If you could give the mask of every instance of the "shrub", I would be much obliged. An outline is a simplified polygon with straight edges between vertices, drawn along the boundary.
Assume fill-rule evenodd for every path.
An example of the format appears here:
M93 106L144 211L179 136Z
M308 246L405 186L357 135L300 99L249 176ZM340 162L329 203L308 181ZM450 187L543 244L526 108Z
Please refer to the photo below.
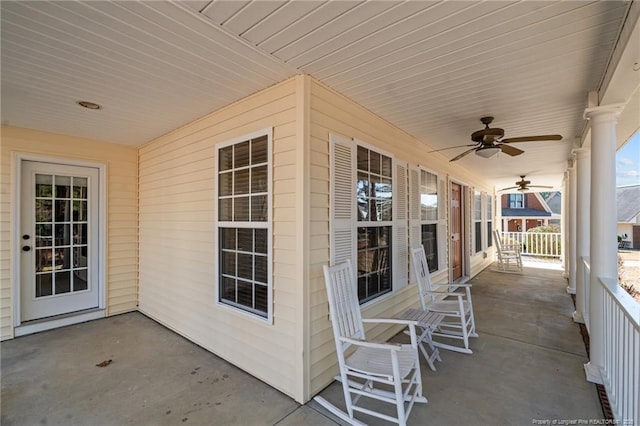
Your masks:
M528 253L533 254L545 255L554 254L561 254L561 239L542 238L541 236L530 235L530 234L549 233L559 233L561 229L556 225L548 225L544 226L540 226L527 230L525 238L525 243Z

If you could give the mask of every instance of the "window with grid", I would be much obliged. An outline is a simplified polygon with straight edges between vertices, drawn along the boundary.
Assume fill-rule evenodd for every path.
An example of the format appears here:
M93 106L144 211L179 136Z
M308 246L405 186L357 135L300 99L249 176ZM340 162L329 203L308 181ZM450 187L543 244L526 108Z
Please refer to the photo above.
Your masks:
M493 198L491 195L487 195L486 207L487 211L486 210L487 230L487 247L491 247L493 244L493 233L492 222Z
M508 194L509 200L509 208L524 208L524 195L522 194Z
M391 291L392 273L392 203L393 199L392 166L392 158L358 145L357 150L357 172L356 195L358 225L357 230L357 258L358 292L360 304L366 302Z
M420 170L420 209L421 231L421 242L424 248L427 261L430 273L438 269L438 241L437 237L438 221L438 179L436 174L428 172L424 170Z
M270 150L269 135L262 135L218 147L218 246L219 250L218 277L218 301L264 318L270 318L271 306L269 300L271 281L269 270L271 251L269 226L270 220Z
M482 250L482 209L481 211L482 204L482 200L481 193L475 190L474 195L474 248L476 254Z

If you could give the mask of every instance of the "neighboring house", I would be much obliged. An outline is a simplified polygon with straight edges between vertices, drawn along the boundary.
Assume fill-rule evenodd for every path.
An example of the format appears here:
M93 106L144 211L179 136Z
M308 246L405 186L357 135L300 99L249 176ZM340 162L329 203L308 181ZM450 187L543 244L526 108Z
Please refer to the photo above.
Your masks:
M428 154L423 143L311 77L301 75L283 81L136 148L8 126L2 128L1 164L3 200L14 200L1 244L2 251L20 253L20 258L7 264L11 286L2 290L2 339L79 321L138 310L303 403L334 380L337 363L321 266L349 258L356 264L358 288L364 316L390 317L415 304L418 298L409 267L409 247L424 244L435 281L466 280L490 265L494 257L490 236L492 220L490 183L438 155ZM371 329L371 338L384 340L398 331L387 326ZM37 320L55 314L60 322ZM46 305L51 296L66 303Z
M617 211L618 221L617 232L622 241L621 247L629 248L640 249L640 185L630 185L616 188L617 204Z
M530 229L535 227L547 225L560 225L561 211L560 213L561 197L561 193L557 191L544 193L532 192L521 192L517 193L503 194L501 199L502 213L502 230L510 232L525 232Z

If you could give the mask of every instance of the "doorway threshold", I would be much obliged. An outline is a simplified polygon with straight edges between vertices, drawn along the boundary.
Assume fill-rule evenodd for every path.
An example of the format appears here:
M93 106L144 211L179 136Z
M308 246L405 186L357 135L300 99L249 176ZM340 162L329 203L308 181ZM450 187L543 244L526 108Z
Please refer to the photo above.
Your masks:
M106 310L99 308L94 308L85 310L44 318L25 322L14 328L15 337L18 337L39 332L93 320L95 319L104 318L106 315Z

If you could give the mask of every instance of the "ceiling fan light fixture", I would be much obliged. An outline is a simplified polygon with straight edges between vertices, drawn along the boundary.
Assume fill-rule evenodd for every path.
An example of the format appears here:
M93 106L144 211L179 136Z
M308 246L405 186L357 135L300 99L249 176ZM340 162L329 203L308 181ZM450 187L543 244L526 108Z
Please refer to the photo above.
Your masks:
M481 147L481 148L476 149L475 154L484 158L489 158L499 153L502 150L498 147Z
M528 192L529 190L529 188L527 187L521 187L517 189L517 191L524 192Z

